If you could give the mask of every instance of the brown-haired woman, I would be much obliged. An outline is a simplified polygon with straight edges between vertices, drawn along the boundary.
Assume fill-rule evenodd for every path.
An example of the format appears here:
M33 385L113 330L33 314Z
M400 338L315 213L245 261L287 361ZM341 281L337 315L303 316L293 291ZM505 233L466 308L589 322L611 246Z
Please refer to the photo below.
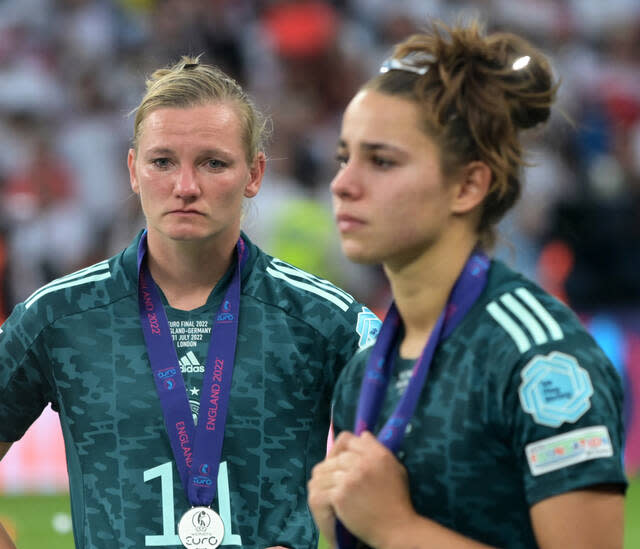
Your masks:
M621 547L623 534L623 495L627 484L622 466L621 383L612 365L572 312L530 281L488 256L495 239L494 225L515 202L520 192L520 171L524 161L519 132L547 121L556 88L548 60L524 39L505 32L485 35L478 24L450 28L436 22L430 29L399 44L378 75L361 88L345 110L337 155L341 166L331 186L343 250L350 259L364 263L382 263L395 297L375 346L357 354L341 374L334 397L334 423L339 434L326 460L314 468L309 485L309 504L322 533L340 547L357 547L359 541L375 548L498 547Z

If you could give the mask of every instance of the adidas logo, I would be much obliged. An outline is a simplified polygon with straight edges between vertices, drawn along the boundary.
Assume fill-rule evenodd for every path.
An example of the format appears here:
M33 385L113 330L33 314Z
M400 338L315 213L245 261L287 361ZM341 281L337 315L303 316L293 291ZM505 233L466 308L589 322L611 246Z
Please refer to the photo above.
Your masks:
M182 357L179 361L182 373L204 373L204 366L201 365L193 352L189 351L186 355Z

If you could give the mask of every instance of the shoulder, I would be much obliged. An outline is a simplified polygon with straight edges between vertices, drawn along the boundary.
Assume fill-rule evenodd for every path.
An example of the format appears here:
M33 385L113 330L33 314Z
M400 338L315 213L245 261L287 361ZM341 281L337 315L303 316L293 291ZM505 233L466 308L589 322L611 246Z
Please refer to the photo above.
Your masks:
M350 386L353 384L360 386L365 372L368 361L374 346L373 342L368 345L359 349L350 359L340 377L340 384L343 386Z
M484 323L488 334L484 359L498 393L504 395L505 401L520 410L534 423L552 428L575 423L590 410L606 410L610 418L617 417L623 397L621 378L609 359L572 310L532 282L498 264L499 283L491 286L483 304Z
M533 353L548 350L556 350L582 348L597 348L596 343L586 330L575 313L566 305L523 276L511 270L499 261L494 261L487 288L482 297L478 313L482 318L482 323L491 334L492 339L504 343L504 350L515 357L527 356Z
M268 254L253 245L253 254L255 258L250 274L243 287L243 295L249 295L267 307L276 307L291 317L297 318L328 337L352 336L357 333L359 347L364 347L374 341L378 334L381 322L374 313L347 292L334 284Z
M19 324L30 333L35 335L61 318L82 313L108 305L134 293L137 287L137 275L135 271L135 253L132 259L131 249L127 248L119 254L51 281L34 292L16 307L3 327L6 331L14 325Z
M500 262L494 260L486 289L473 311L462 325L456 341L466 349L473 349L474 363L480 365L494 394L503 396L515 405L519 400L528 411L542 396L554 406L558 406L565 401L572 405L576 403L575 418L579 417L581 411L577 403L585 403L595 390L614 400L622 397L622 385L618 373L603 351L572 310L531 281L509 269ZM554 400L551 390L558 392L558 398Z

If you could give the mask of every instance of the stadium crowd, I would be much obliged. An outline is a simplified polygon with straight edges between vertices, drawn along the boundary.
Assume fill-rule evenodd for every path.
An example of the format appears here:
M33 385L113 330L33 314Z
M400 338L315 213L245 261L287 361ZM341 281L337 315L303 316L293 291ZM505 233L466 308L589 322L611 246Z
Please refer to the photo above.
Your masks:
M492 28L506 28L525 34L551 54L562 83L560 94L562 113L556 113L555 128L533 144L532 166L527 173L527 209L514 215L503 231L520 267L551 287L568 274L568 297L579 308L638 303L640 284L632 267L638 264L638 207L640 168L640 38L640 7L632 1L594 2L531 0L515 4L504 0L467 1L405 0L280 1L222 0L26 0L0 4L0 186L3 231L7 244L5 310L46 281L112 252L139 222L136 201L131 198L124 159L131 135L131 119L127 116L137 96L140 77L152 67L170 63L184 53L198 53L234 75L272 118L274 136L270 145L269 179L255 208L248 212L247 229L268 247L278 248L309 219L322 226L302 233L330 247L333 236L330 216L291 215L290 206L308 207L307 198L326 208L340 111L359 83L375 71L394 40L417 28L431 15L450 20L479 12ZM357 284L355 294L377 287ZM287 211L285 228L277 210ZM345 273L331 272L332 277L347 277ZM375 294L359 297L375 301Z

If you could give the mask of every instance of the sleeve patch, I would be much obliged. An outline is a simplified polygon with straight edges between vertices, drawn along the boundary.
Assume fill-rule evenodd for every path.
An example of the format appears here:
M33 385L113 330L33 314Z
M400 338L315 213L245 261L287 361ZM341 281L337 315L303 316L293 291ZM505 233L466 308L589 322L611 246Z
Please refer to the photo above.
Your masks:
M584 368L580 367L576 359L572 356L556 351L546 356L542 355L535 356L521 371L522 382L519 388L519 396L522 407L525 412L531 414L536 423L550 427L558 427L564 423L574 423L590 409L591 405L590 398L594 392L589 374Z
M613 449L607 426L600 425L586 428L582 428L531 443L524 447L531 474L537 476L578 463L595 459L613 456Z
M359 344L359 348L365 348L373 344L376 340L382 324L379 318L369 309L365 306L362 306L362 311L358 315L356 329L356 331L360 337Z

